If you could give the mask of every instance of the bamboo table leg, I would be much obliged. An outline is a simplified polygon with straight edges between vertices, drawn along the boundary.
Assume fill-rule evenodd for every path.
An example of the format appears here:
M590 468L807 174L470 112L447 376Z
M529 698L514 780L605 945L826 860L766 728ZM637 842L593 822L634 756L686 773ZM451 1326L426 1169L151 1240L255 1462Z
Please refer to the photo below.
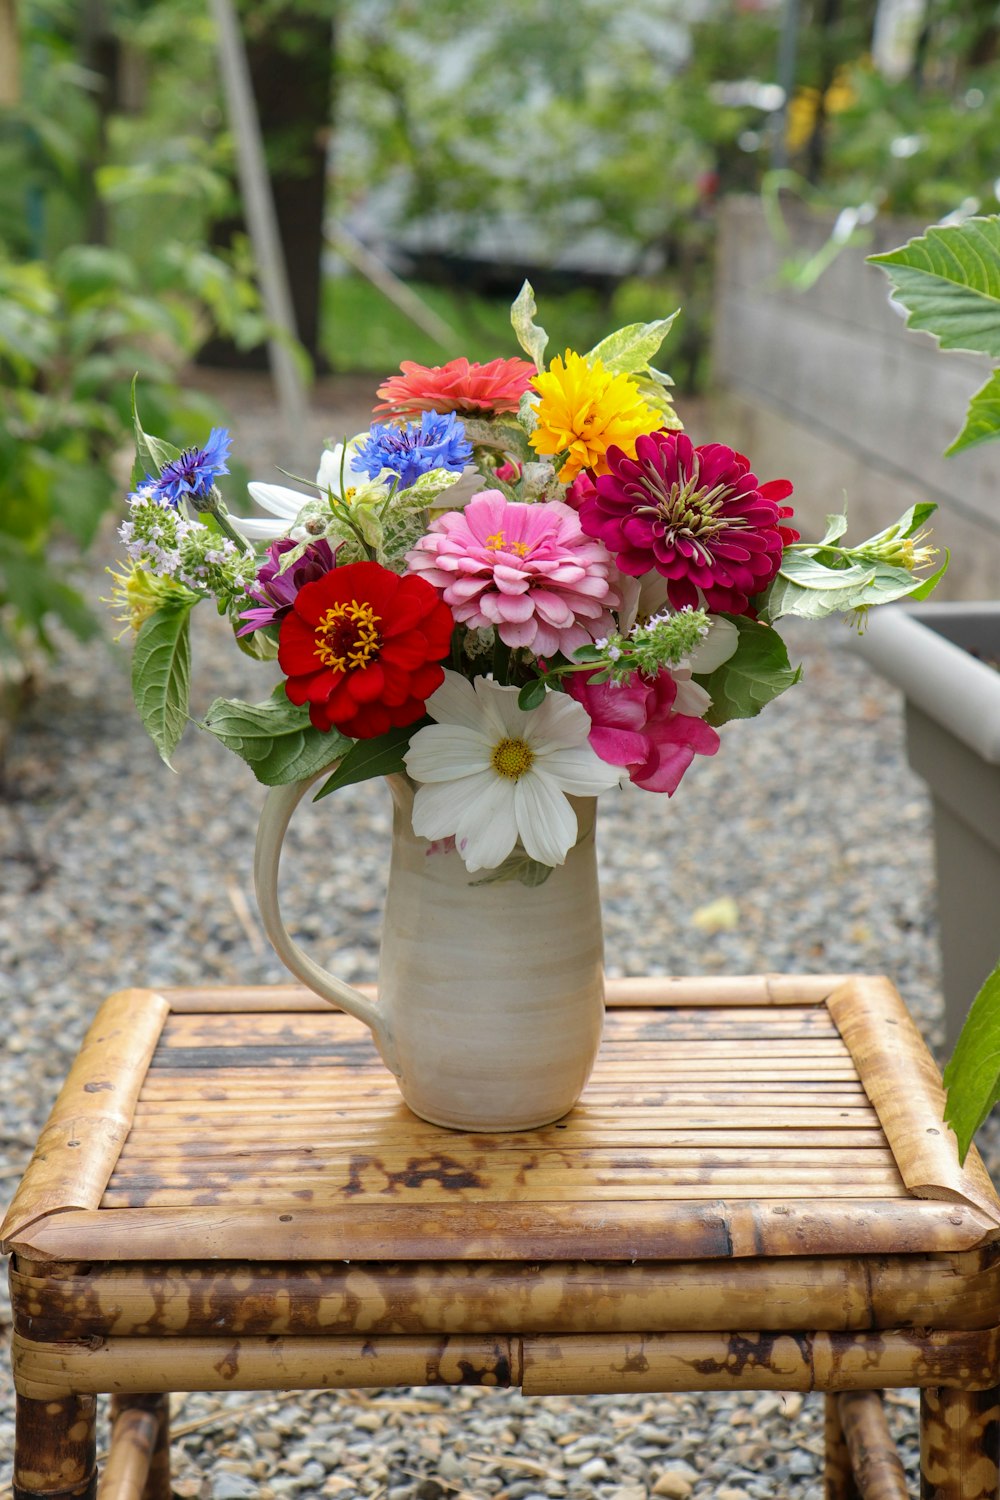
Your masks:
M907 1500L906 1479L902 1464L887 1425L881 1393L877 1391L849 1391L838 1396L839 1414L856 1484L865 1500Z
M921 1394L921 1500L996 1500L1000 1490L1000 1386L984 1391L965 1391L941 1387L923 1390Z
M30 1399L19 1394L16 1400L13 1500L96 1500L96 1397L92 1395L70 1396L49 1400Z
M844 1434L838 1404L839 1398L836 1392L828 1392L825 1397L825 1448L824 1471L824 1500L860 1500L859 1492L855 1483L850 1456Z
M98 1488L98 1500L171 1500L169 1436L169 1397L165 1395L112 1397L112 1438L111 1451Z

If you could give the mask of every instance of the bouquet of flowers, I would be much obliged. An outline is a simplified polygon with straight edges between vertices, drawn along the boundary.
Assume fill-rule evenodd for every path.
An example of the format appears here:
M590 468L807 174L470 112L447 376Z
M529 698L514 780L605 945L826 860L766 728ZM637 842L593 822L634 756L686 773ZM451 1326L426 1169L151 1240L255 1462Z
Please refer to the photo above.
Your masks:
M672 795L695 756L716 754L725 722L754 715L798 679L776 625L785 616L863 615L872 604L928 594L942 573L924 532L933 504L914 505L896 524L854 547L845 546L846 517L831 516L820 541L805 543L793 527L788 480L759 481L747 458L720 442L694 446L674 410L668 377L651 364L674 318L622 328L584 355L569 350L545 363L546 337L527 283L512 307L512 324L527 359L454 360L437 369L411 364L382 384L371 430L325 450L313 485L249 484L263 518L230 514L216 480L227 471L228 435L216 428L203 448L180 450L136 427L137 461L121 536L129 560L117 574L111 601L136 633L132 683L139 712L167 764L188 721L189 621L194 605L210 599L231 621L238 646L281 674L270 696L257 703L218 698L201 723L270 786L331 772L318 795L375 775L404 772L415 785L414 832L457 849L469 871L535 884L564 861L578 834L572 797L597 794L627 779L646 791Z

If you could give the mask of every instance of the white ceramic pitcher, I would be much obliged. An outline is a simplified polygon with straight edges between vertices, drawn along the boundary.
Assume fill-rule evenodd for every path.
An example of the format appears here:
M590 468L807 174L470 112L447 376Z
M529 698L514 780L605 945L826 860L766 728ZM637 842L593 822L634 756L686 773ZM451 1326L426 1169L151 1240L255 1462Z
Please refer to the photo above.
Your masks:
M317 965L288 934L280 915L277 886L281 847L293 812L316 778L269 790L260 820L255 859L256 892L265 931L285 966L314 992L366 1023L409 1108L427 1121L450 1128L485 1132L530 1129L556 1120L574 1106L587 1080L599 1046L603 1016L603 947L595 846L596 798L572 799L581 832L575 846L541 886L529 888L516 881L478 884L456 852L431 852L428 842L412 833L413 788L405 776L386 777L394 802L392 850L375 1002Z

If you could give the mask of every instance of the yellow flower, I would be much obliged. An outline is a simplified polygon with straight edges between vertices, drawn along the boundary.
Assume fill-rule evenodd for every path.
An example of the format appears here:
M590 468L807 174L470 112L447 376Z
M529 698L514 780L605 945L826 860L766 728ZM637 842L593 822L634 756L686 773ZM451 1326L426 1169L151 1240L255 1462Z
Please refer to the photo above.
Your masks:
M104 570L114 579L110 596L99 601L107 604L115 611L114 618L124 627L115 639L119 641L129 628L137 633L146 620L160 608L172 603L182 603L197 597L192 591L170 579L158 577L135 563L118 571L110 568Z
M531 382L541 398L537 410L537 427L528 440L539 455L568 453L558 478L569 483L586 467L600 475L608 472L606 454L609 446L616 445L634 457L636 439L663 426L662 416L644 401L638 386L628 375L607 372L599 358L590 361L567 349L565 359L554 357L547 372L537 374Z

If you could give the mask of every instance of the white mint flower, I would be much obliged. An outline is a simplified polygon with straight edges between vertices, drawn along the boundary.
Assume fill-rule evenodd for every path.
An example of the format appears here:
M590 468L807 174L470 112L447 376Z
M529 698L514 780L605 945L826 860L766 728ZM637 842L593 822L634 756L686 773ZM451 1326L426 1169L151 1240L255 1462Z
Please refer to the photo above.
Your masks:
M583 707L561 692L549 692L540 706L527 712L517 706L518 689L478 677L473 684L459 674L446 669L444 684L427 700L427 713L438 722L417 731L405 756L407 772L420 785L414 799L413 826L417 834L435 841L454 835L459 852L470 872L498 867L511 853L518 838L530 858L551 866L561 865L577 837L577 819L567 795L591 796L618 784L621 770L602 761L587 743L592 722Z
M271 540L290 534L296 518L313 497L285 486L252 481L247 487L252 499L262 508L278 519L272 520L254 517L243 518L234 516L228 518L236 530L249 540ZM322 500L331 492L334 496L350 499L354 488L369 484L366 468L356 466L353 441L347 445L346 461L344 457L345 445L341 443L323 452L316 477L316 485ZM341 496L341 466L347 491L345 496Z

